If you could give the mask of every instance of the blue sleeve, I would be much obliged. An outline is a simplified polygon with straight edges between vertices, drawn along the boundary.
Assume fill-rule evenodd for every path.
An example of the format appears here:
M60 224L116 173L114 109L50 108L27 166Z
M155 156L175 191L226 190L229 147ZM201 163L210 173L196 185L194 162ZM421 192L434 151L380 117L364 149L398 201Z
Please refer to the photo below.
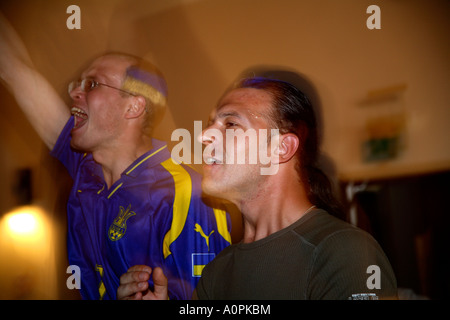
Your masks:
M61 133L53 149L50 154L54 157L61 161L68 171L73 179L79 166L80 162L83 157L83 153L76 151L71 148L71 131L74 125L74 118L71 116Z

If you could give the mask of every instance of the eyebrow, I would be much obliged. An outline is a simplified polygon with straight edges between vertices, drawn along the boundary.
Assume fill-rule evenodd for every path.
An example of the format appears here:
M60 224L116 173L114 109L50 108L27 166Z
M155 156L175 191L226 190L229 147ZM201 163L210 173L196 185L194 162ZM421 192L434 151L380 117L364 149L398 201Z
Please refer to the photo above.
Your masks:
M243 119L243 118L239 113L235 111L219 112L216 111L213 117L210 116L208 119L208 125L210 125L216 121L217 119L221 119L229 117L235 117L239 119Z
M114 75L110 75L106 73L101 69L103 68L94 68L90 70L86 70L89 72L83 72L81 76L82 78L84 75L84 78L91 78L100 81L104 82L105 81L107 82L114 81L115 76Z
M228 112L218 112L215 117L216 118L235 117L238 118L242 118L242 116L238 113L234 111L230 111Z

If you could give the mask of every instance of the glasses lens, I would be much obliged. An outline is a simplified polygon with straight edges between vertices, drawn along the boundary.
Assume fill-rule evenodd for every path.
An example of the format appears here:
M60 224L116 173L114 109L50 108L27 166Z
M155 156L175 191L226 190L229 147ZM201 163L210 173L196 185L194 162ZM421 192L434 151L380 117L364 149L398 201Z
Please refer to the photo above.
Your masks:
M92 79L86 78L88 79L83 79L81 82L81 89L86 93L90 91L96 86L96 82Z
M79 85L79 81L75 80L75 81L70 82L68 86L68 92L69 94L73 92L71 91L74 91Z

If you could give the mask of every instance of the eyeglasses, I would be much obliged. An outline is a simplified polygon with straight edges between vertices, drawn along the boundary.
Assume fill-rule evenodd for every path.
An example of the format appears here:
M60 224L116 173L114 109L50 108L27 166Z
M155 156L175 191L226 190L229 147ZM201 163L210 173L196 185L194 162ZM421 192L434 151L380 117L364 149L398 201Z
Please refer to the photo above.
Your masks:
M80 87L80 88L83 92L87 93L96 88L100 86L105 86L125 93L134 96L136 95L132 93L103 83L100 83L90 78L84 78L86 79L76 80L71 82L68 86L68 90L69 94L73 92L76 88Z

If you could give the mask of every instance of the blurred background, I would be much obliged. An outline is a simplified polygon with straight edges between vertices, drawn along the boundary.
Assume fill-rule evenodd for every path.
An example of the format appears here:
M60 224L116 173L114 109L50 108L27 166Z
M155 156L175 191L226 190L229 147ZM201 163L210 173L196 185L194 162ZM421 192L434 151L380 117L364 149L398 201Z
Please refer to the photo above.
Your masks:
M321 109L323 128L323 151L333 164L332 171L337 190L346 204L348 221L370 232L380 243L392 263L403 298L446 299L450 294L450 265L448 225L450 211L445 203L450 194L450 45L448 39L450 27L450 2L446 0L419 1L409 0L371 1L357 0L135 0L6 0L1 2L0 9L22 38L36 66L68 103L67 84L78 76L93 58L107 51L121 51L144 57L156 63L166 76L169 87L169 108L155 136L168 141L175 128L194 129L194 120L205 121L222 93L240 75L260 69L294 71L313 84ZM67 288L66 228L65 205L71 182L63 167L53 159L2 83L0 92L0 299L79 299L78 292ZM81 10L81 29L68 29L65 22L72 15L65 10L75 3ZM381 29L369 29L366 24L371 14L365 12L372 3L380 7Z

